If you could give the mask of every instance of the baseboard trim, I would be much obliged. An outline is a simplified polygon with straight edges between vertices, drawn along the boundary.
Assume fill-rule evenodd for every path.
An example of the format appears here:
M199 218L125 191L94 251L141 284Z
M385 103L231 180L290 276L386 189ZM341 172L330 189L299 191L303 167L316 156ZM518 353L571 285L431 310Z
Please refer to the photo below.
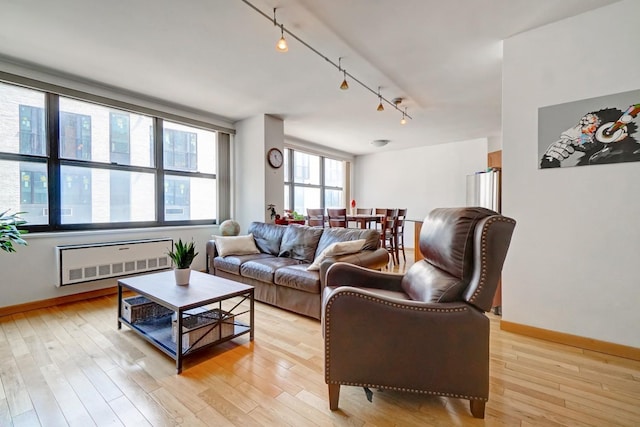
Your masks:
M621 357L638 361L640 361L640 348L632 347L569 334L501 320L500 323L500 329L505 331L540 339L602 353Z
M33 310L51 307L57 305L69 303L116 294L117 292L117 286L106 288L59 297L43 300L36 301L10 306L0 307L0 317Z

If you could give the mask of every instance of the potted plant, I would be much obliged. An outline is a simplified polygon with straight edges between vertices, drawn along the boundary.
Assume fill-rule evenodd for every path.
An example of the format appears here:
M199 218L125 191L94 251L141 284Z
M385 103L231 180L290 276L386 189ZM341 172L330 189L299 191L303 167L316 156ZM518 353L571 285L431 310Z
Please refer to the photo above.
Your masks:
M185 244L180 238L174 245L174 250L168 252L167 254L173 261L175 268L176 285L188 285L190 276L190 266L194 259L198 254L195 250L195 245L193 241Z
M16 252L13 244L27 245L27 243L21 236L27 232L24 230L18 230L18 226L24 225L27 222L18 216L24 212L18 212L10 215L8 210L0 213L0 249L6 252Z

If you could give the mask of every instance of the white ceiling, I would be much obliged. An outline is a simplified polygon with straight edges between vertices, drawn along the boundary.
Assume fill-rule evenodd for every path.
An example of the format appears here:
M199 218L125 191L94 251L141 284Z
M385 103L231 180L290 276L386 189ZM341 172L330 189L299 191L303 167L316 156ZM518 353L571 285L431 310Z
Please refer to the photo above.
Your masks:
M310 142L355 154L501 135L501 80L502 40L518 33L619 1L609 0L248 0L271 17L276 6L278 20L289 30L336 63L340 56L345 69L375 91L379 85L383 96L389 100L401 96L411 118L404 127L399 124L402 114L385 104L385 112L376 112L377 97L351 81L349 91L338 90L343 77L334 67L289 36L289 53L277 53L274 46L280 35L272 23L239 0L0 0L0 54L5 60L38 66L65 75L85 79L235 121L265 113L284 118L286 136L292 139ZM392 140L386 148L374 148L369 142L376 139Z

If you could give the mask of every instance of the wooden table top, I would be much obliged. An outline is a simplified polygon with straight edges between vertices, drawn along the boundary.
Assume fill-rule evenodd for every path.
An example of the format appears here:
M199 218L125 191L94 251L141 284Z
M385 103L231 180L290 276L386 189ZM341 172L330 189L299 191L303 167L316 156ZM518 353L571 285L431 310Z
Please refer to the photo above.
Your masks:
M197 307L243 294L253 289L253 286L244 284L198 271L191 271L189 285L181 286L176 285L174 271L170 270L161 272L129 277L118 280L119 285L145 296L175 310L184 310Z

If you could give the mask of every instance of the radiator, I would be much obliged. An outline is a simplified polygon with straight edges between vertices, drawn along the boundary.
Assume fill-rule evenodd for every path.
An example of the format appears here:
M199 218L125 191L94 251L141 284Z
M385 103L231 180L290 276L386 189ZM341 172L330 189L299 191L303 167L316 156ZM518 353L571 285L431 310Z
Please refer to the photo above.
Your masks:
M57 285L58 287L123 276L171 268L171 263L167 253L173 246L173 240L169 238L160 238L102 243L56 246L56 256L59 279Z

